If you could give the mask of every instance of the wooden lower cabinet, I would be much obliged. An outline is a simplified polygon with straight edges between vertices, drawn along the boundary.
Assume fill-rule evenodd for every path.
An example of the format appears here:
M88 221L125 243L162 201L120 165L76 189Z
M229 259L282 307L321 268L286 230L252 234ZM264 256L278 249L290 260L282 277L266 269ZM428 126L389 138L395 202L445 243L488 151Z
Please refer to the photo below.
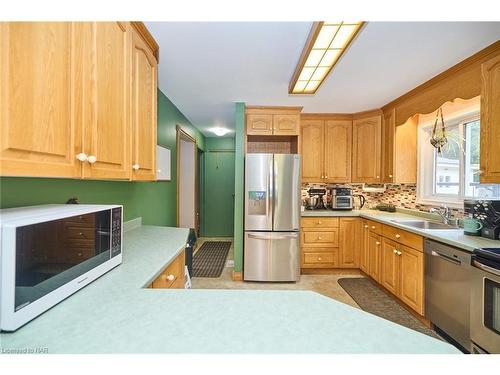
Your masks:
M384 238L382 239L381 262L381 268L380 283L388 290L393 294L397 295L399 291L399 259L397 253L397 248L398 244L395 242Z
M368 274L375 280L380 282L381 245L381 237L377 234L369 231L367 254L368 252Z
M403 302L422 316L424 311L423 300L424 291L423 286L424 271L423 268L423 252L398 243L383 237L382 241L381 284L388 290L399 298Z
M361 236L360 219L356 218L341 218L339 225L340 230L339 231L340 236L339 247L339 267L344 268L358 268L359 266L360 247L361 243L360 239Z
M369 272L369 260L368 256L369 250L369 242L370 236L369 225L367 220L362 220L361 228L362 238L362 244L360 247L360 255L359 268L364 272L368 274Z
M153 288L157 288L184 289L185 252L183 250L161 273L152 283L150 287Z
M400 245L399 249L400 265L400 292L399 296L402 301L419 313L423 315L423 284L424 280L423 259L423 253L403 245Z

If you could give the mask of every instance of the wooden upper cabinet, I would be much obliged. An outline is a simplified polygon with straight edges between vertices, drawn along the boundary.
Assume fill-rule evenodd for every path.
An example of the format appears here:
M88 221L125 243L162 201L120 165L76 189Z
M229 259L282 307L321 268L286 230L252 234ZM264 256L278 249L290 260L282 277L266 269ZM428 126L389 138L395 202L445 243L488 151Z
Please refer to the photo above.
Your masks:
M377 115L365 118L358 118L353 121L353 132L352 169L352 182L376 183L380 183L381 179L381 115Z
M132 165L128 166L132 169L132 180L154 180L156 176L156 133L157 123L156 119L157 87L157 62L152 52L140 36L133 32L132 35L132 90L131 94L132 100Z
M392 183L394 179L394 143L396 130L395 127L395 109L392 109L383 113L382 136L382 183Z
M480 166L481 170L480 179L480 183L500 183L500 153L498 149L500 144L500 55L498 55L483 63L481 67L481 102L480 137L481 141L480 150Z
M301 127L301 140L302 144L301 148L302 164L302 181L307 182L324 182L324 120L302 120Z
M325 163L324 172L325 174L324 181L331 183L345 183L351 181L351 156L352 134L352 121L348 120L329 120L325 122L324 137L325 148L324 165Z
M90 115L85 125L85 138L84 149L89 158L89 162L84 163L83 177L99 179L130 179L131 175L130 160L130 96L130 39L129 24L121 22L96 22L88 24L90 38L88 51L90 55L89 67L88 67L90 90L91 95L87 98L90 109ZM95 157L95 162L90 161L91 157Z
M273 135L300 135L300 114L274 114L273 117Z
M417 173L417 155L418 133L418 115L413 116L404 123L396 126L395 121L395 109L391 109L383 113L382 136L382 183L416 183Z
M247 135L273 135L273 114L247 114L246 119L246 131Z
M81 138L79 122L81 118L81 97L78 88L81 77L79 73L80 66L77 60L81 51L81 40L76 31L76 24L67 22L14 22L0 24L0 38L1 42L0 57L0 119L1 127L0 175L21 176L40 176L81 177L81 163L75 159L75 153L81 152Z
M339 253L339 266L342 268L357 268L359 265L359 260L360 254L359 250L360 242L360 220L357 218L340 218L340 230Z

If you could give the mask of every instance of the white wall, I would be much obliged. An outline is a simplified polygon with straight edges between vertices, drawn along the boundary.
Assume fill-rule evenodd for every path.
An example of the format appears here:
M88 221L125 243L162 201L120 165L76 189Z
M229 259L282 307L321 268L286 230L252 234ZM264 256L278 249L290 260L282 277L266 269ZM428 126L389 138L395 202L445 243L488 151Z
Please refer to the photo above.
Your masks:
M195 228L195 175L196 171L195 148L195 143L180 139L179 164L179 227L190 228Z

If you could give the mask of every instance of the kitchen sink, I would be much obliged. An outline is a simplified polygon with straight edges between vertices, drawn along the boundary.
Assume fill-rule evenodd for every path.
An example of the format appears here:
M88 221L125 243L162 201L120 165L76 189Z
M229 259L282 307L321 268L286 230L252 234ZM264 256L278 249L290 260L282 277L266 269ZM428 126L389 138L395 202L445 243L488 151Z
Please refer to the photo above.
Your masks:
M420 229L433 230L455 230L459 229L458 227L441 223L431 221L423 220L391 220L392 222L403 225L411 227Z

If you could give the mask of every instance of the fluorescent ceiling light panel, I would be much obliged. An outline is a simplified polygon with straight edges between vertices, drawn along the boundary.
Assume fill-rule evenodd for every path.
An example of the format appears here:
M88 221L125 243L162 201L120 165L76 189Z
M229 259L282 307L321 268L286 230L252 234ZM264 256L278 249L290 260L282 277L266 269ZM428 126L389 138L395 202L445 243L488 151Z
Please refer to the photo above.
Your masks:
M219 127L215 127L210 129L215 135L219 136L223 136L229 133L230 131L230 130L225 128Z
M364 22L315 22L312 28L298 64L289 86L289 94L314 94L324 80L342 55L361 28Z

